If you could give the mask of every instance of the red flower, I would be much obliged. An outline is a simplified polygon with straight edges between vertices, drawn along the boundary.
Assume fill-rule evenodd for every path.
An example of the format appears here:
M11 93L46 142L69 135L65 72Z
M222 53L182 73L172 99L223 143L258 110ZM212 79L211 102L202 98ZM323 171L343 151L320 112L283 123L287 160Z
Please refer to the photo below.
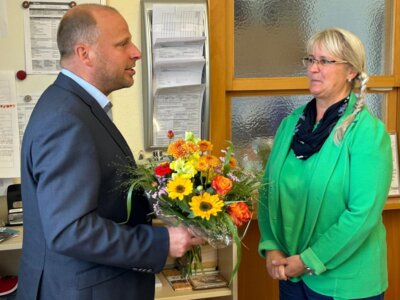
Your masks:
M216 176L212 181L211 186L216 190L217 194L222 196L227 194L232 188L232 182L230 179L223 176Z
M168 138L171 139L174 137L174 133L173 130L168 130L167 135Z
M174 171L170 169L169 164L168 162L163 162L154 169L155 174L159 176L164 176L173 172Z
M239 227L244 223L248 222L251 218L252 215L249 209L248 205L243 202L237 202L232 204L227 207L227 211L230 215L232 219L234 224Z

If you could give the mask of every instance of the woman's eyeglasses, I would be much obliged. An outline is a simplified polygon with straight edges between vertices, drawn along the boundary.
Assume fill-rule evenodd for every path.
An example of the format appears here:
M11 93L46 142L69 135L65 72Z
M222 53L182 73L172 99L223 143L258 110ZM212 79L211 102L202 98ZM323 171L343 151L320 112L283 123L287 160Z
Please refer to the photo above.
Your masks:
M322 67L335 64L345 64L349 63L346 61L342 61L330 60L323 58L319 60L316 59L311 57L304 57L303 59L302 57L302 62L305 67L311 67L314 63L317 64Z

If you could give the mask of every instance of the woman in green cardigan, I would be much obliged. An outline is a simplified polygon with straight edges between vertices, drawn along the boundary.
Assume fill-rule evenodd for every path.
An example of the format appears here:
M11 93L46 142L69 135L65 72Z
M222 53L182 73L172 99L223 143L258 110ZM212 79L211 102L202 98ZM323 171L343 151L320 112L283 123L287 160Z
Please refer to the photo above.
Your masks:
M382 220L382 212L390 187L392 172L392 158L390 138L382 122L370 114L364 103L368 77L365 70L365 52L361 41L352 33L337 27L314 34L307 46L308 56L303 59L309 81L309 89L314 98L306 105L297 109L283 120L276 134L273 148L263 178L265 185L260 189L259 224L261 235L259 254L266 258L266 268L271 277L279 280L280 300L308 300L383 299L383 294L388 285L387 272L385 229ZM358 96L353 91L356 81L360 82Z

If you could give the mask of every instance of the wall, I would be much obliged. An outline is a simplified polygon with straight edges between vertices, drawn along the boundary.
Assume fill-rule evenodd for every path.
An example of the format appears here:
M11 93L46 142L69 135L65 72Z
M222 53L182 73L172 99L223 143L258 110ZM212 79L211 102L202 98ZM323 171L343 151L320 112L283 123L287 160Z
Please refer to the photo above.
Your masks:
M110 97L114 105L113 110L114 121L125 137L135 154L144 148L143 135L142 90L142 71L141 60L136 65L135 83L133 87L112 93ZM11 71L15 73L19 70L25 69L22 11L19 0L16 6L13 0L6 0L6 6L9 17L8 22L9 35L0 39L0 70ZM127 21L132 35L132 41L141 49L141 37L140 0L106 0L107 4L118 9ZM26 81L16 81L17 92L42 92L44 88L54 81L55 76L28 75Z
M140 150L144 150L143 120L142 89L142 65L141 61L138 61L135 68L136 72L134 85L130 88L113 92L111 95L111 99L113 103L113 114L114 122L120 130L130 146L136 158ZM141 31L140 8L140 0L107 0L107 4L118 9L127 21L131 32L133 41L140 50L141 48Z
M144 149L143 125L142 84L142 66L141 61L138 61L135 68L136 72L134 85L130 88L114 92L110 96L113 106L113 118L116 125L120 130L126 139L136 158L138 155L139 151ZM11 71L15 74L19 70L25 70L24 43L23 12L21 6L21 1L9 0L0 0L5 1L8 18L8 35L0 39L0 71ZM132 35L132 41L141 49L141 43L140 0L103 0L103 2L118 9L127 21ZM46 87L54 81L56 75L29 75L24 81L16 81L16 85L17 93L36 93L40 94ZM7 206L5 197L0 197L0 226L2 221L6 221L7 212L6 211ZM19 183L19 178L14 180Z

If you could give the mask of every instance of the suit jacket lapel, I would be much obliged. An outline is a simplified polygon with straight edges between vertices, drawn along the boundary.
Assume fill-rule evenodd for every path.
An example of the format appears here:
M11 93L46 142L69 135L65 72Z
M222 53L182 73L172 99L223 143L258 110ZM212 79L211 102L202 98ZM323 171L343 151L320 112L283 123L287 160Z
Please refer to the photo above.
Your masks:
M110 119L106 113L101 107L96 100L79 85L75 81L61 73L60 73L56 79L55 84L67 90L76 95L85 103L90 107L93 114L107 131L126 157L129 157L135 166L133 155L130 149L122 135L115 125Z
M131 158L134 163L133 156L133 155L130 149L122 135L115 125L110 119L104 110L103 110L97 102L96 105L91 106L92 110L92 111L101 124L102 124L112 137L116 143L121 149L126 156Z

